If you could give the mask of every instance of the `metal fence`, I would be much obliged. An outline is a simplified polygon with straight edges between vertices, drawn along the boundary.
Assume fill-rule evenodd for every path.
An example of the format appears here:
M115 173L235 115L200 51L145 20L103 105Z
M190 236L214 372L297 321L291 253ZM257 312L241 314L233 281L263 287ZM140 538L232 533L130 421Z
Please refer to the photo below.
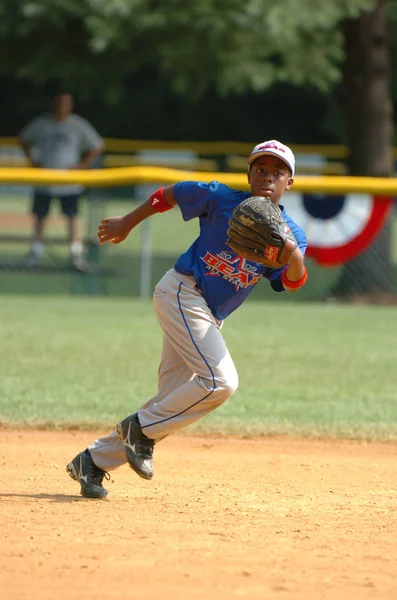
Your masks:
M62 294L67 293L85 294L150 296L153 286L167 268L171 267L179 256L194 240L198 232L198 224L194 222L185 223L177 210L155 216L141 224L122 244L98 246L96 239L96 229L102 217L127 213L147 196L147 190L141 187L131 188L124 198L120 198L114 189L91 190L82 198L80 212L85 244L85 256L90 266L90 271L86 273L75 272L70 262L65 223L59 209L58 202L54 199L46 229L46 242L42 265L32 268L25 263L32 237L32 222L30 214L30 188L19 186L15 188L2 186L0 193L0 293ZM309 256L307 260L309 279L306 286L296 295L288 296L288 300L366 299L377 302L389 302L397 293L397 212L393 209L384 227L366 251L359 253L357 257L337 264L326 265ZM269 286L259 283L252 295L253 299L271 299L274 295ZM299 200L291 198L289 204Z
M56 201L52 205L46 229L46 244L42 264L34 269L25 263L32 236L32 221L30 213L32 185L14 180L15 169L8 169L14 181L6 183L5 170L0 178L0 293L65 293L150 296L152 288L165 270L173 265L178 257L194 240L198 231L198 223L185 223L177 210L155 216L141 224L122 245L98 247L95 232L102 217L129 212L136 204L145 200L153 189L164 183L170 183L176 172L180 178L191 178L191 168L197 168L197 153L184 150L160 149L144 150L135 154L135 166L160 165L180 169L171 173L166 181L156 178L158 172L164 177L165 171L153 169L151 177L145 170L144 175L125 178L117 185L104 184L100 187L88 187L81 201L80 213L85 243L85 256L90 266L87 273L77 273L70 264L65 224ZM278 295L293 301L309 300L352 299L358 301L393 302L397 294L397 214L393 199L395 180L377 182L336 176L321 178L309 175L295 179L294 191L285 195L286 210L306 231L309 244L307 259L309 277L307 285L296 295ZM260 283L251 295L252 299L270 299L275 296L269 287ZM203 172L207 180L233 176L232 174ZM319 170L322 164L315 156L310 156L308 171L312 171L316 160ZM230 185L238 188L244 177L236 174ZM300 174L306 172L301 159ZM117 173L116 169L105 169L107 173ZM195 171L194 178L200 178L201 174Z

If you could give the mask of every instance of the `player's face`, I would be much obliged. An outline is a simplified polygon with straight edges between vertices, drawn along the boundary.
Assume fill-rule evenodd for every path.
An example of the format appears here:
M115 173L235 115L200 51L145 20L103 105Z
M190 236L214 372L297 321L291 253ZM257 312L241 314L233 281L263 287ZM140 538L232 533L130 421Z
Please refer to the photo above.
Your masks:
M254 196L265 196L270 198L273 203L277 204L285 190L290 189L293 183L293 179L289 167L282 160L275 156L267 155L258 158L253 162L248 173L248 181L251 187L251 191Z

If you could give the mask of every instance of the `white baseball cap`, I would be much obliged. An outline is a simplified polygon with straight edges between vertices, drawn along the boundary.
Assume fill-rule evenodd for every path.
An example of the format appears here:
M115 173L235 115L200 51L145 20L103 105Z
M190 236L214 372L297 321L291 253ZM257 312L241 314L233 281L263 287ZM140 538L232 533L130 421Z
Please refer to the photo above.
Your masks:
M248 164L251 165L254 160L261 156L268 155L273 155L278 157L286 163L290 169L293 176L295 172L295 158L293 153L291 149L287 146L276 140L270 140L258 144L254 148L248 158Z

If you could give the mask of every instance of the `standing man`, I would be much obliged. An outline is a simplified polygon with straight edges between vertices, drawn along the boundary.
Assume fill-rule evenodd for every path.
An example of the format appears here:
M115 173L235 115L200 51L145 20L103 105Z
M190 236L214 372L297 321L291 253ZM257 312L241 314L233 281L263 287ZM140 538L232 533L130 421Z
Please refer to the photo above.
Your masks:
M39 168L68 170L89 168L97 157L103 152L103 140L87 120L73 113L73 97L69 94L63 93L55 96L53 100L52 112L35 118L19 133L19 140L26 155L31 161L33 166ZM33 243L27 259L27 264L33 267L41 265L44 248L44 230L45 220L49 212L51 201L54 197L59 198L62 212L67 221L71 259L73 267L81 272L87 270L87 265L83 257L83 247L78 218L78 202L84 190L83 186L78 184L70 185L55 185L35 188L33 198L32 210L34 221Z
M290 148L274 139L257 145L248 158L248 180L251 192L238 191L215 181L210 183L187 181L159 189L145 202L127 215L104 219L99 226L98 237L101 244L108 242L117 244L123 241L138 224L155 213L167 211L178 205L185 222L196 217L200 222L200 235L163 277L154 289L154 305L163 334L163 348L158 374L158 391L137 412L128 416L117 424L115 430L106 437L96 440L67 465L67 471L73 479L80 483L82 496L101 499L108 494L102 483L108 472L126 463L141 477L150 480L153 476L153 452L155 444L167 436L189 425L213 411L230 397L238 388L238 374L221 332L222 321L241 305L260 280L267 280L275 292L295 292L305 284L307 276L304 255L307 246L304 232L286 213L280 202L283 193L294 185L295 159ZM228 229L232 215L251 195L259 206L271 203L273 223L278 220L283 232L292 232L294 237L287 261L280 269L272 259L271 266L244 258L231 248Z

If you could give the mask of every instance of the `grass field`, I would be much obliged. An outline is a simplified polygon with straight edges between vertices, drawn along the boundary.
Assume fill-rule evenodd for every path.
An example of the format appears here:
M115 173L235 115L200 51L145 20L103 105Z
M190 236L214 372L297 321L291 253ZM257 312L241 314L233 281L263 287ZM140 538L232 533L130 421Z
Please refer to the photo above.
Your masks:
M240 374L240 388L232 398L211 415L191 427L188 431L242 435L283 434L378 439L397 439L396 365L397 353L397 327L396 308L390 307L284 302L252 302L244 305L225 322L223 333ZM161 343L161 333L150 301L121 298L64 297L0 295L0 377L1 383L0 420L3 425L39 425L49 427L112 427L116 421L132 412L156 392L156 375Z

